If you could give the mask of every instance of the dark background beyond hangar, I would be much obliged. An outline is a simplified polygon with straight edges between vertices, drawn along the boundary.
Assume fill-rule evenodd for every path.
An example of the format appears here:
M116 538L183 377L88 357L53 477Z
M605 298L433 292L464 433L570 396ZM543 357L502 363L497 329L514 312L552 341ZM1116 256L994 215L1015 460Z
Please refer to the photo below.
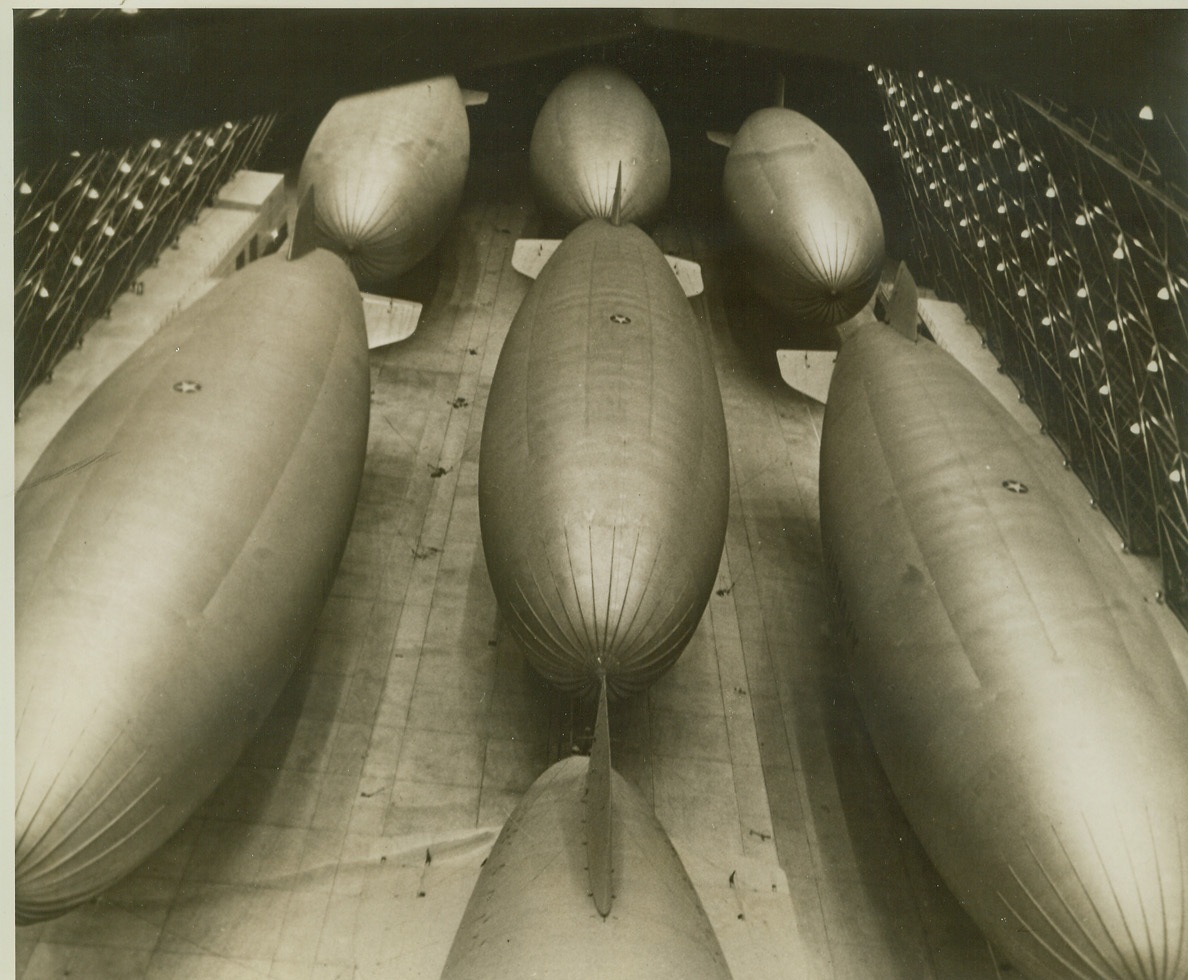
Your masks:
M866 71L867 64L937 73L969 86L981 85L1058 99L1072 110L1150 106L1181 121L1188 118L1188 12L1181 10L1028 10L674 9L317 9L145 10L131 17L108 11L16 12L14 43L14 128L16 169L38 167L72 150L113 149L220 120L271 112L282 114L261 167L291 162L331 104L344 95L439 73L454 73L464 85L493 93L485 112L470 114L475 158L488 146L507 152L526 145L537 110L557 78L570 66L603 56L631 72L657 106L673 147L674 202L717 187L687 186L704 160L720 168L720 154L705 145L705 129L733 130L756 108L771 102L779 72L787 79L786 104L812 117L848 149L872 185L888 226L889 255L902 255L903 218L895 159L880 131L883 111Z

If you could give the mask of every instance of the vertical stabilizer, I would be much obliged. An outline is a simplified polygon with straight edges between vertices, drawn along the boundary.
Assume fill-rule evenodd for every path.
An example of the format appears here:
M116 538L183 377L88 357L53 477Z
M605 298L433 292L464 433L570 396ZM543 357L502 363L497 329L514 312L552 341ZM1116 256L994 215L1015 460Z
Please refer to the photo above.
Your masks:
M906 263L901 262L896 274L890 299L887 305L886 313L889 325L906 338L913 341L917 339L918 305L918 290Z
M317 247L314 187L311 183L300 201L294 218L287 256L287 260L291 261L300 258Z
M779 72L777 76L777 82L774 106L777 108L785 108L785 92L786 82L783 72Z
M598 912L605 917L610 913L613 900L611 854L612 837L611 760L606 684L604 676L600 684L598 711L587 777L585 800L586 809L587 859L592 896Z
M622 194L622 166L620 161L618 165L618 169L612 209L611 223L617 227L621 222Z

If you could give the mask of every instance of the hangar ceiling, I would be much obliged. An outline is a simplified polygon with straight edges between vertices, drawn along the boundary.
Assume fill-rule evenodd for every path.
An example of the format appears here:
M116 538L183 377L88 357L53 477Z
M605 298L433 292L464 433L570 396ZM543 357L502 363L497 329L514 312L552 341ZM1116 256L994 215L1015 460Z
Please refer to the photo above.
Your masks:
M437 73L462 74L602 44L633 43L660 52L701 44L701 49L738 55L790 57L928 71L972 84L1007 88L1076 105L1123 106L1147 104L1183 120L1188 102L1188 12L1177 10L980 11L835 9L725 9L675 7L662 9L421 8L326 10L262 9L147 10L130 17L110 10L17 11L14 26L14 128L18 164L33 165L69 150L121 145L159 133L315 103L327 106L345 94Z

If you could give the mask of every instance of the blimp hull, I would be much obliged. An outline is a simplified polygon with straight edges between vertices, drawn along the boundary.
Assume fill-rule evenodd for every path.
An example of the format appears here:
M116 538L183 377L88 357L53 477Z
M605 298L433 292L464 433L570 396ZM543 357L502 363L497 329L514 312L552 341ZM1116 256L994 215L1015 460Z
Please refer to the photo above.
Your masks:
M18 491L15 504L16 914L21 923L57 915L101 892L131 870L180 827L229 769L278 695L319 615L347 538L361 476L368 429L369 375L361 300L345 264L320 250L297 262L265 258L234 275L163 328L103 383L63 427Z
M820 127L801 114L785 108L767 108L752 114L735 136L725 162L723 186L729 212L741 238L748 277L761 297L802 324L827 328L852 317L862 309L876 288L884 257L884 238L880 213L869 185L844 149Z
M603 674L612 695L622 696L646 687L674 662L694 632L715 580L725 536L728 500L728 462L722 405L708 341L661 252L642 230L594 219L577 228L559 247L528 292L510 328L493 377L482 434L479 477L480 528L490 578L509 627L538 671L562 689L594 693Z
M618 168L622 167L621 222L647 225L657 216L667 197L672 169L667 137L655 108L634 81L618 69L607 66L590 66L571 73L550 93L537 118L528 149L532 184L543 206L571 229L591 217L612 218Z
M468 168L470 136L463 95L454 78L444 76L342 99L333 106L313 135L300 169L297 200L304 200L308 189L314 187L318 243L344 257L362 289L390 294L398 277L424 258L441 239L459 204Z
M821 452L820 506L824 544L836 573L852 638L851 675L874 744L900 803L935 865L983 931L1031 978L1182 978L1188 975L1188 691L1162 634L1109 545L1083 514L1063 507L1054 488L1060 475L998 403L956 361L929 342L914 343L881 326L870 326L842 343L825 413Z
M729 979L730 973L707 915L672 844L639 792L618 774L613 772L615 904L605 920L589 899L584 794L589 759L574 757L555 764L538 779L508 819L478 879L443 971L443 980L498 980L529 977L574 980L620 977Z

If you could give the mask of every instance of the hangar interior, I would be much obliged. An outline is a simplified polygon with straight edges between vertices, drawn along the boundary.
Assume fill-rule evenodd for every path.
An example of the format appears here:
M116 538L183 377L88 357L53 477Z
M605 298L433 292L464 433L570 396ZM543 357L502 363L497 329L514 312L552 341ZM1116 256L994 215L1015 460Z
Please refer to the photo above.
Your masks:
M722 149L706 141L706 130L733 131L785 81L785 104L811 117L846 148L870 183L882 212L890 260L906 259L924 289L923 320L1066 467L1069 506L1099 508L1101 535L1135 553L1127 561L1188 674L1184 574L1188 567L1188 332L1185 328L1188 208L1182 65L1154 79L1185 18L1083 21L1068 49L1055 43L1057 19L1019 22L803 12L667 12L428 13L380 12L365 23L286 12L262 22L288 54L258 49L243 20L140 14L117 27L76 12L56 25L17 23L17 477L64 413L142 338L241 257L246 262L288 233L276 204L210 202L240 168L283 175L289 209L301 157L318 120L341 94L446 70L490 100L469 110L472 155L462 206L440 245L401 287L425 308L413 336L371 353L372 409L366 469L349 545L309 650L258 735L215 795L151 861L108 893L59 919L15 930L16 977L303 978L437 977L480 866L506 816L547 764L589 746L591 709L555 694L532 672L501 624L478 535L477 464L485 401L505 333L529 285L509 264L516 238L548 235L528 182L527 147L535 115L551 88L573 68L597 59L623 67L654 102L672 146L672 193L653 236L665 251L701 263L706 292L690 302L712 347L730 435L730 520L717 584L699 628L677 666L647 693L611 708L614 764L651 802L697 886L736 978L994 978L1020 975L989 946L932 868L883 775L852 694L818 529L817 466L823 406L783 383L775 350L817 347L748 293L721 200ZM121 227L61 260L45 244L77 172L68 170L71 134L101 201L98 172L128 175L164 146L174 170L151 170L154 188L199 187L145 202L170 216L126 246ZM33 119L79 77L48 82L52 47L100 52L77 71L106 72L114 94L48 122ZM1115 80L1066 71L1122 36L1152 67ZM999 55L971 53L978 28L1027 39ZM985 137L986 174L974 182L956 149ZM145 38L173 39L164 55L146 56ZM1047 62L1013 62L1049 45ZM78 240L94 225L78 206ZM198 77L206 95L179 94ZM34 302L56 301L56 321ZM406 46L419 55L391 69Z

